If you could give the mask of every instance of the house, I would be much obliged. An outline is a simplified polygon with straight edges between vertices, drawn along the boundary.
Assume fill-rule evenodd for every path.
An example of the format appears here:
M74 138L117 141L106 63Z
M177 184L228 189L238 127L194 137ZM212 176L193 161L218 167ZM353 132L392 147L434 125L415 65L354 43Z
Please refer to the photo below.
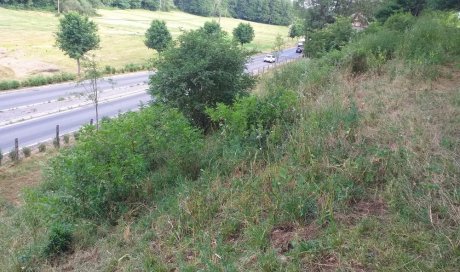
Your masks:
M351 15L352 23L352 28L358 31L364 30L364 29L368 27L369 23L367 19L361 12L358 12Z

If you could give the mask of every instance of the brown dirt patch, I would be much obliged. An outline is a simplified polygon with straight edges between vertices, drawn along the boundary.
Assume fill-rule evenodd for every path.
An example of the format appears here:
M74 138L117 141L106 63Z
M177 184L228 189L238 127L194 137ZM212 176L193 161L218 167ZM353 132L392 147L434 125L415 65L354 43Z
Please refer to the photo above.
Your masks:
M292 224L288 223L276 227L271 231L270 235L270 239L272 247L282 254L287 252L293 248L292 241L298 240L299 241L305 241L313 239L317 236L319 228L315 224L311 224L306 226L296 226Z
M21 193L24 188L29 188L37 186L42 180L42 166L47 160L55 155L56 151L52 151L44 153L40 153L36 150L33 149L31 157L27 158L22 158L20 162L15 164L11 162L6 158L4 158L4 164L0 168L0 197L15 205L20 205L22 202L22 195Z
M383 216L387 214L388 208L387 204L381 199L374 199L370 200L362 200L352 206L352 211L347 214L339 213L334 216L339 222L349 225L354 225L358 221L363 218L371 216L375 216L379 217Z
M93 264L97 264L100 262L100 258L101 258L97 248L95 248L89 251L78 251L69 258L68 258L67 262L58 267L60 272L61 271L74 271L83 263L88 264L92 263Z
M37 74L48 75L60 71L58 66L50 63L38 60L28 59L23 52L19 51L8 51L4 49L0 48L0 79L12 78L25 78L32 75L39 75Z
M326 253L325 253L316 258L312 264L312 271L335 271L341 267L339 260L334 254Z

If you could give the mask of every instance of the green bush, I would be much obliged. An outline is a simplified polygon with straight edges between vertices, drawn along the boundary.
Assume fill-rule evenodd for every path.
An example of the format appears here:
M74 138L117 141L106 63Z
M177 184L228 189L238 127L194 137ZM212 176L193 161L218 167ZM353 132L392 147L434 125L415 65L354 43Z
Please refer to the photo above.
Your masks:
M1 148L0 150L0 166L1 166L3 158L3 154Z
M80 136L80 132L77 131L73 133L73 134L75 141L78 141Z
M59 148L60 146L60 139L58 138L54 138L53 141L53 145L55 148Z
M71 250L73 238L72 231L72 226L68 224L62 223L53 223L50 228L48 237L48 241L44 251L45 256L49 257L53 257L67 252Z
M0 90L5 90L16 89L20 87L21 85L19 81L13 80L2 80L4 81L0 81Z
M70 139L69 135L64 135L63 138L65 144L69 144Z
M18 161L19 159L19 155L15 150L11 150L8 154L9 157L11 161Z
M447 13L427 13L427 14L419 18L411 29L405 33L403 41L398 49L398 53L401 57L415 62L422 65L437 64L441 64L449 61L453 58L457 58L460 54L460 28L458 28L459 20L458 19L451 19Z
M30 157L31 153L31 149L29 147L25 147L23 148L22 149L22 153L23 153L25 157Z
M46 144L42 143L41 142L38 146L39 153L40 152L45 152L46 150Z
M214 122L219 122L223 133L231 138L235 137L255 144L259 147L265 147L268 140L278 143L283 139L283 132L294 122L298 108L298 101L297 96L294 92L283 89L269 90L265 96L250 96L237 99L233 105L226 105L220 102L215 109L207 109L207 112Z
M316 31L310 34L310 39L305 45L304 54L310 57L317 58L332 50L339 50L348 43L355 33L348 18L338 18L336 22L327 26L326 28Z
M414 16L410 13L396 13L387 19L384 24L384 27L390 30L401 32L401 33L411 28L414 24L416 20Z
M114 221L121 214L129 208L130 203L138 203L149 198L150 188L166 186L181 177L197 178L200 172L200 151L203 144L201 133L192 127L186 119L177 110L154 106L135 113L122 114L118 119L108 122L103 122L97 133L93 126L86 126L81 132L80 138L75 147L64 152L51 162L47 177L48 182L46 187L62 197L58 204L62 210L74 215L97 220L109 219ZM155 179L150 180L148 175L155 175Z

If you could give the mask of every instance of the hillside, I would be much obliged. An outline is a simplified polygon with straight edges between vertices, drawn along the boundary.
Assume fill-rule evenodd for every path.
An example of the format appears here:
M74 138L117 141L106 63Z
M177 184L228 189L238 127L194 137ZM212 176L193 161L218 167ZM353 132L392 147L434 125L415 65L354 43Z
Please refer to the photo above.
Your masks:
M55 45L54 32L56 32L59 18L54 13L33 11L13 10L0 8L0 79L21 79L38 74L48 74L62 71L76 73L75 61L65 56ZM197 16L177 11L165 12L153 12L145 10L101 10L96 11L100 15L90 18L98 24L101 41L101 49L96 51L101 67L110 65L118 69L128 64L144 64L154 55L154 51L147 49L143 42L145 32L153 19L164 20L173 37L177 37L182 30L196 29L203 24L216 18ZM259 51L270 51L277 35L287 36L288 28L251 22L255 32L254 41L245 47ZM222 18L221 23L224 30L231 34L232 30L243 20L227 18Z
M219 124L212 133L204 134L191 125L177 109L158 104L104 123L98 133L87 127L74 147L63 152L46 166L41 188L26 191L23 206L15 207L4 201L0 206L0 244L0 271L47 271L458 271L460 262L460 50L459 20L446 13L429 13L413 20L405 29L393 30L386 26L377 26L359 34L340 50L332 50L315 59L305 59L289 64L261 77L252 95L240 97L231 105L220 105L206 112Z

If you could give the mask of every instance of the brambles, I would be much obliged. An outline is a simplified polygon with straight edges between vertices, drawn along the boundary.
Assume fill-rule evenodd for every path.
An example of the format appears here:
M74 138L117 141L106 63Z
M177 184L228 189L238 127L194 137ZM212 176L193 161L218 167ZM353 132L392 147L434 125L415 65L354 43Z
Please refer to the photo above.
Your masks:
M26 158L29 157L30 157L31 153L31 149L28 147L24 147L23 149L22 147L22 152Z
M71 250L72 242L73 240L72 229L71 225L64 223L57 222L52 224L49 231L48 240L47 244L44 250L44 254L49 258L65 253Z
M41 142L38 146L39 153L40 152L45 152L46 150L46 144L42 143Z
M70 136L66 134L66 135L63 136L63 139L65 144L69 144L70 140Z

